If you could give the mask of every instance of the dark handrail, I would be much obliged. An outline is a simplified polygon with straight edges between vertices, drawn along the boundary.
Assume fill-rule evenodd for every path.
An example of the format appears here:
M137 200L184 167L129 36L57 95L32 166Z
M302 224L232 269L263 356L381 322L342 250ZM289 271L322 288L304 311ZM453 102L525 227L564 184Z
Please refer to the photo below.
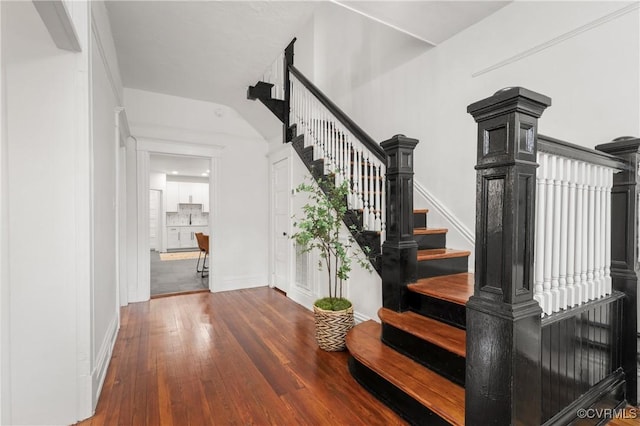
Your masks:
M624 162L615 156L557 139L544 135L538 134L538 151L570 158L575 160L584 161L593 164L613 168L619 170L623 170L627 167Z
M386 155L384 151L377 142L373 139L352 120L319 89L309 80L293 65L289 65L288 70L333 114L344 126L374 154L377 158L386 163Z

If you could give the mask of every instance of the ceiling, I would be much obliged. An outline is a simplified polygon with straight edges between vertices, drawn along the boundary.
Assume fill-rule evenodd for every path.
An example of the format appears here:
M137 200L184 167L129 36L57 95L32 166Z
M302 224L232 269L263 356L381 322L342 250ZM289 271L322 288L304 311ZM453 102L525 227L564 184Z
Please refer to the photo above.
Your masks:
M172 155L158 154L150 154L150 171L162 173L173 176L207 177L202 174L207 172L210 167L210 160L206 158Z
M253 85L305 23L309 21L319 6L341 8L347 13L355 13L366 16L379 24L398 30L434 45L489 15L509 2L478 1L352 1L340 3L336 1L106 1L117 52L123 83L127 87L223 104L235 109L267 139L280 133L280 124L267 109L259 103L245 100L247 87Z

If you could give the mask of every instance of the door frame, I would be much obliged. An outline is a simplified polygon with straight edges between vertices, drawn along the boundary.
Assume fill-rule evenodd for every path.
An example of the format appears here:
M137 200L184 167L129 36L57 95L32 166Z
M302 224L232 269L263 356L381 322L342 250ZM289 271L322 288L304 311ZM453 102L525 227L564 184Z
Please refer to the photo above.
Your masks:
M151 153L168 154L208 158L210 163L209 186L209 202L210 206L208 227L210 236L214 229L218 229L219 214L220 172L220 158L224 148L216 145L207 145L182 141L163 140L145 137L135 137L137 196L137 279L135 283L129 283L129 302L146 301L150 299L150 263L149 240L149 193L150 185L149 178ZM210 269L208 286L210 291L214 291L215 282L219 282L219 269L216 256L209 256ZM210 238L210 253L215 253L220 250L218 238Z
M269 201L270 205L269 209L270 215L270 237L269 276L269 287L273 288L277 286L275 284L276 250L276 220L274 200L274 166L282 161L286 161L287 167L287 192L293 191L292 187L293 169L290 144L285 144L279 149L269 154L269 170L270 194ZM294 277L294 248L293 243L290 239L289 248L289 254L287 262L287 267L288 281L286 291L279 287L276 287L288 294L291 291ZM287 209L289 218L292 214L292 198L288 197ZM292 225L290 220L286 234L291 235L292 231Z

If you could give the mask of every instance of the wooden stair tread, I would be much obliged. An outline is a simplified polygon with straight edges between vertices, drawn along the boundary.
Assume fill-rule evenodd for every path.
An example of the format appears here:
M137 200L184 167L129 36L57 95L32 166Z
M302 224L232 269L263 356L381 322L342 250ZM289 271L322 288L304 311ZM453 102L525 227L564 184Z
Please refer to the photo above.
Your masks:
M352 356L361 363L442 418L454 425L464 425L465 405L465 397L463 388L387 346L380 341L381 325L370 319L354 327L347 335L346 344Z
M457 274L447 275L442 276L420 279L415 283L407 285L409 290L417 293L459 304L465 305L469 298L474 292L474 275L471 273L461 273Z
M420 261L451 258L462 257L468 256L472 253L469 251L444 248L440 248L436 249L432 249L418 250L417 256L417 260Z
M414 209L413 212L415 214L427 214L429 211L429 209Z
M410 311L400 313L386 308L379 308L378 315L382 322L404 331L447 350L462 357L466 357L466 332L460 329L441 322Z
M449 229L445 228L414 228L414 235L425 235L440 234L447 233Z

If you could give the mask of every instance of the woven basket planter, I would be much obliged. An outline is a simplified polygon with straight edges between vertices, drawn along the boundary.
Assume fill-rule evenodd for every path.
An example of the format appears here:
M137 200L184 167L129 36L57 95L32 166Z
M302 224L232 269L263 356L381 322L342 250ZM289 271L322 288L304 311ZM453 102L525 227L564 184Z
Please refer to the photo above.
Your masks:
M352 306L344 310L338 311L329 311L321 309L314 305L313 307L314 311L316 340L320 348L326 351L341 351L346 348L345 341L347 332L354 326L354 318Z

